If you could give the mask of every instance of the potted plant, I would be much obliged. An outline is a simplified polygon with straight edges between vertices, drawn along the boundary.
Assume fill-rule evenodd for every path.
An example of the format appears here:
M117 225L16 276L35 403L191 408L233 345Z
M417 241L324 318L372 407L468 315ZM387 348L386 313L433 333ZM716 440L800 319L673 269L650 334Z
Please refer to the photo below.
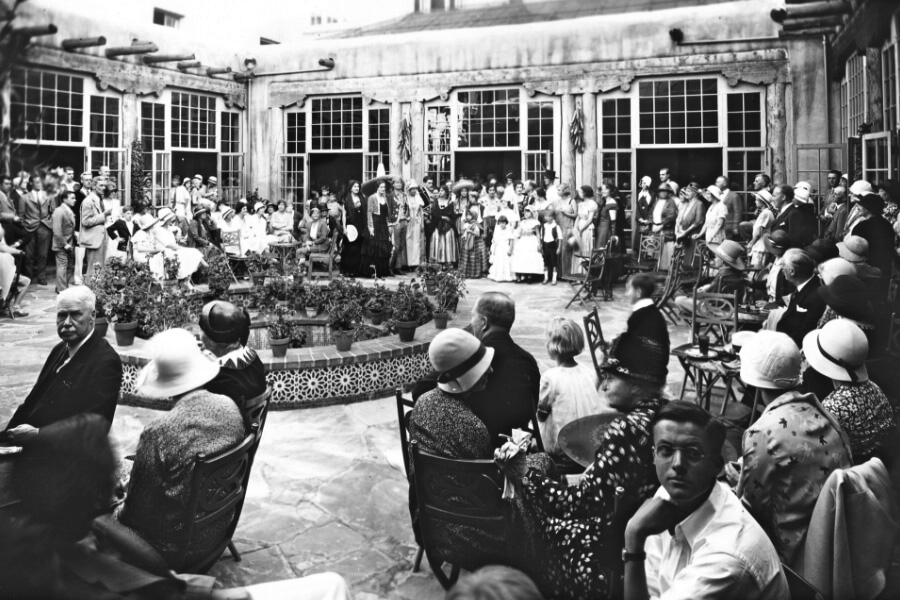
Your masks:
M202 305L199 301L194 302L189 291L179 286L174 286L152 291L144 297L138 322L137 336L147 340L157 333L172 328L181 327L190 320L191 308L198 314Z
M276 307L274 314L267 322L267 329L270 347L274 357L281 358L285 357L286 353L291 341L291 326L285 319L286 310L282 307Z
M338 351L349 351L363 317L362 308L358 299L351 299L345 300L332 296L327 305L327 322L332 331L332 335Z
M455 269L443 270L436 275L435 287L436 287L434 319L436 329L446 329L449 317L449 312L456 310L459 300L465 296L466 288L464 279L459 271Z
M436 293L436 277L442 270L442 266L438 263L432 260L430 260L416 268L416 275L420 277L423 281L428 294L433 295Z
M413 340L416 327L427 320L432 315L433 309L432 302L425 296L421 286L415 278L408 283L400 281L393 296L392 305L392 316L393 324L399 333L400 341L408 342Z
M277 258L267 251L262 253L250 252L247 256L247 265L251 280L254 285L261 285L264 281L266 277L270 272L274 273L274 268L278 262Z
M391 294L385 286L376 282L375 286L368 291L367 298L365 303L366 315L370 320L373 325L377 326L381 324L390 304Z
M178 281L178 274L180 267L180 261L176 253L169 256L164 256L164 278L163 285L169 287L177 285Z
M111 319L119 346L131 346L138 331L139 321L143 315L145 304L155 281L147 263L137 263L131 260L123 261L114 257L104 268L109 270L101 279L105 280L103 284L108 291L104 301L105 310Z
M94 327L94 331L101 337L105 337L108 333L109 323L103 302L100 297L101 296L97 295L95 308L96 312Z
M219 299L223 297L230 288L234 277L225 253L221 251L215 251L210 253L207 259L208 265L208 286L210 294L214 299Z
M308 318L313 318L317 316L319 309L322 305L324 300L324 293L321 287L316 284L309 282L303 282L303 292L305 309Z

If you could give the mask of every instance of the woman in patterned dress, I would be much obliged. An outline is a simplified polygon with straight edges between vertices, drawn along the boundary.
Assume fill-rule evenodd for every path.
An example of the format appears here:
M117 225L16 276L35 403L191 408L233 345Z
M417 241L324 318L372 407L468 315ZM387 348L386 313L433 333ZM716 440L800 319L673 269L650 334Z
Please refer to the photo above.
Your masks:
M455 264L458 260L458 252L456 222L456 207L450 199L449 191L445 185L439 189L437 201L432 209L432 220L435 228L431 238L430 256L433 261L443 264Z
M579 195L580 201L577 208L577 217L573 228L573 232L578 240L580 245L579 256L590 257L594 246L594 221L599 209L597 203L594 199L594 189L590 186L586 185L579 188ZM571 268L570 273L574 275L584 275L584 268L581 258L573 254L571 260Z
M480 278L487 270L487 259L482 231L482 227L478 222L478 209L474 206L465 214L460 241L460 253L459 270L464 278Z
M560 184L557 189L559 197L555 204L556 218L562 232L562 236L560 242L562 245L562 249L559 260L559 275L562 276L571 273L571 263L572 249L568 242L569 238L572 234L577 214L577 205L575 200L572 195L571 190L568 184Z
M409 218L409 208L402 178L394 178L393 183L393 188L392 192L393 206L391 217L391 235L393 246L391 267L394 272L399 272L408 266L407 251L407 234Z

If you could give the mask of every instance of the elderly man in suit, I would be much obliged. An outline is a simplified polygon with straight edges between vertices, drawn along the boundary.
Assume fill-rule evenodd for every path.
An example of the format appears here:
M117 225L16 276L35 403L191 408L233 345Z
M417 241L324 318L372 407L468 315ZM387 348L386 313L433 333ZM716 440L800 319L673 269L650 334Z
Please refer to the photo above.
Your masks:
M96 298L91 290L85 286L72 286L61 292L57 298L57 332L62 341L50 353L31 392L15 412L6 429L0 436L0 440L17 445L24 445L35 436L42 427L81 413L97 413L111 424L115 412L122 378L122 367L120 358L105 339L94 332Z
M815 329L826 308L826 303L818 292L821 282L815 271L816 265L812 258L805 251L794 248L785 252L782 270L786 280L796 288L796 292L792 294L786 308L771 312L765 328L785 333L800 347L806 334Z
M112 208L104 208L103 202L98 194L107 181L98 176L94 182L94 188L83 201L81 207L81 217L79 243L85 250L85 260L87 264L86 278L89 281L94 271L95 263L103 264L105 260L107 243L106 218L111 214Z
M52 216L52 228L53 232L52 249L56 257L56 292L60 293L67 288L74 278L74 248L76 243L75 234L75 215L73 209L76 199L74 191L63 191L60 197L62 201L59 207L57 207Z

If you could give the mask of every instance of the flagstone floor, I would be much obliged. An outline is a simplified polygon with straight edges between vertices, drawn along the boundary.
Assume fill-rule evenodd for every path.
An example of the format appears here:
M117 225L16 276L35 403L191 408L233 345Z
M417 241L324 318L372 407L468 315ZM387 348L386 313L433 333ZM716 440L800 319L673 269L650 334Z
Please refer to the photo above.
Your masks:
M387 398L355 404L270 413L254 467L242 518L234 538L243 560L235 563L227 553L211 571L226 586L262 582L333 570L347 578L357 599L379 598L416 600L441 599L444 591L426 568L415 575L411 571L416 549L409 523L406 483L398 441L394 400ZM55 330L53 286L33 288L28 297L29 316L13 321L0 317L0 423L5 423L30 390L51 347L58 341ZM542 370L552 366L544 346L544 327L550 316L565 315L580 323L586 309L576 306L563 310L573 292L568 285L499 284L484 279L468 281L470 301L489 289L509 292L517 302L517 319L512 332L514 339L536 357ZM123 455L133 452L143 426L159 414L153 410L120 405L110 435ZM629 309L624 303L622 286L617 286L615 299L601 304L600 311L604 334L609 341L624 329ZM682 371L674 357L670 362L669 391L680 389ZM671 328L672 346L685 342L689 334L687 328ZM584 353L578 360L590 364L590 357Z

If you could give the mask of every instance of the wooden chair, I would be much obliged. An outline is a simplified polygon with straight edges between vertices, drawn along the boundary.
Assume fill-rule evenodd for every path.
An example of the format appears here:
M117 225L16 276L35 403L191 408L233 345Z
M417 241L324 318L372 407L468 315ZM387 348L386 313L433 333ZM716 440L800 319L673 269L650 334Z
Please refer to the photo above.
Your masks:
M599 289L603 282L607 252L603 249L594 249L589 257L582 257L582 263L584 267L584 273L580 275L574 275L567 278L575 289L575 293L566 306L566 309L577 301L587 310L588 299L594 304L594 308L597 309L595 290Z
M210 569L227 547L232 550L235 560L240 560L240 556L233 549L231 539L236 528L245 496L252 458L260 439L255 427L239 445L211 457L201 453L196 457L190 487L190 493L185 512L190 516L179 531L172 531L167 541L178 549L167 561L172 569L178 572L204 573ZM231 515L230 525L222 537L204 556L188 558L191 549L201 536L201 532Z
M662 251L664 244L664 236L660 233L652 233L648 234L641 234L637 258L630 258L626 259L624 264L626 272L631 273L652 271L661 269L660 261L662 257Z
M596 308L586 315L583 319L588 345L592 360L599 377L602 361L598 360L597 351L600 350L605 354L608 346L604 338L598 312Z
M398 417L398 425L405 476L409 479L410 469L409 436L408 431L409 414L415 405L415 401L411 398L405 398L401 387L396 388L396 405ZM413 572L418 572L424 553L424 548L420 546L417 552L413 567Z
M662 314L675 326L683 325L683 320L680 311L670 303L676 293L682 286L684 250L683 246L676 246L673 252L672 258L667 271L665 279L661 288L653 298L655 304Z
M247 429L249 431L256 425L258 434L261 438L264 429L272 391L271 387L267 386L266 390L261 394L244 402L243 412Z
M236 270L241 270L238 268L243 267L243 272L249 276L249 269L247 265L247 258L243 251L239 231L221 232L221 247L227 257L234 281L238 281Z
M339 236L336 230L331 236L329 248L327 252L311 252L308 256L307 261L308 273L308 277L319 276L324 276L325 272L319 272L317 276L314 273L314 264L319 263L327 266L327 275L329 280L333 278L334 272L336 248L336 243Z
M730 334L737 330L738 320L738 305L739 293L725 294L694 291L693 297L693 308L691 321L692 331L692 343L696 344L700 335L712 335L711 344L724 345L729 341Z
M506 503L501 499L504 477L493 460L465 460L444 458L429 454L421 450L417 441L412 441L410 445L414 482L418 504L419 522L427 560L435 576L445 589L452 587L458 578L460 569L475 570L487 564L504 564L504 556L489 557L474 557L469 548L441 548L437 544L448 524L468 526L492 538L504 539L512 528ZM443 569L444 562L452 566L448 576Z

